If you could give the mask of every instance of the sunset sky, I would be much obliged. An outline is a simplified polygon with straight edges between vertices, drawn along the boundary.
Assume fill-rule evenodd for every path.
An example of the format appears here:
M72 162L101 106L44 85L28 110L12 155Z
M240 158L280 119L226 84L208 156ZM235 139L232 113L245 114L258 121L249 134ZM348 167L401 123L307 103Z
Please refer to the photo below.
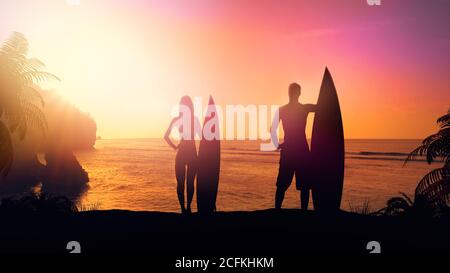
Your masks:
M30 43L30 56L37 57L47 64L47 69L61 78L61 83L51 82L44 87L57 90L60 95L83 111L94 117L98 125L98 135L108 138L143 137L161 137L170 121L170 111L183 95L202 96L206 105L209 94L213 95L218 104L282 104L287 102L287 85L295 80L302 85L302 102L315 103L324 69L327 65L334 78L341 104L346 138L422 138L436 130L435 120L450 108L450 1L439 0L429 1L382 0L382 6L368 6L365 0L277 1L254 0L218 1L81 0L79 5L70 5L64 0L0 0L0 40L4 42L13 30L25 34Z

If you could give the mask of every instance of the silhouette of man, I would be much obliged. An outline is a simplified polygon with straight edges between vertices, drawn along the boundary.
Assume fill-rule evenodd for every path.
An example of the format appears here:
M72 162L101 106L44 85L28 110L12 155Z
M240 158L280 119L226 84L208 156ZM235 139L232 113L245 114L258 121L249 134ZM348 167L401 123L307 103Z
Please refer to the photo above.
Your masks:
M310 112L315 112L317 105L309 104L300 104L299 99L301 92L301 86L296 83L289 84L289 103L279 108L278 117L276 115L271 130L272 142L280 151L279 171L276 184L275 208L280 209L282 205L286 191L291 184L294 174L296 178L296 188L300 191L300 201L302 209L307 210L309 201L310 186L308 182L308 167L310 150L306 138L305 129L307 121L307 117ZM278 141L277 130L279 121L281 121L284 134L284 142L278 145Z

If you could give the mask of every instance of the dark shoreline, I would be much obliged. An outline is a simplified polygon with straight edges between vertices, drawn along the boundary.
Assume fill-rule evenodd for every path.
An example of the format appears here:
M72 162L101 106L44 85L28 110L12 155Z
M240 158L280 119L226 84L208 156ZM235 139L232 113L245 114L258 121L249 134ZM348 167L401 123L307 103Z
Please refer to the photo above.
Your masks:
M370 241L380 241L382 253L411 253L450 252L450 221L446 219L429 219L423 220L400 217L367 216L346 212L341 212L334 216L321 216L311 211L305 212L293 209L280 210L282 211L268 210L245 212L219 212L212 216L206 217L195 214L186 216L175 213L151 212L140 212L117 210L80 212L70 215L0 214L0 252L54 252L67 253L66 244L70 241L77 241L81 243L83 253L116 252L137 252L165 254L173 253L198 254L206 253L210 255L231 253L274 254L315 253L367 253L366 244Z

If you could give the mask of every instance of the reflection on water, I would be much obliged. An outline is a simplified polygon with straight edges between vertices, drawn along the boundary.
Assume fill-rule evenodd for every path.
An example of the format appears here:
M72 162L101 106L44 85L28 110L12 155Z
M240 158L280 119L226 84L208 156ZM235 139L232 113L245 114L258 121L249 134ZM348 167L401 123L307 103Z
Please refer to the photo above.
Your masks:
M90 189L82 201L86 204L99 202L101 209L157 210L162 211L178 211L179 207L176 194L176 184L174 172L175 151L171 150L162 140L128 140L98 140L94 151L77 152L77 157L84 169L89 173ZM403 160L408 152L418 145L419 141L411 140L346 140L346 166L342 207L347 210L350 201L354 208L368 200L372 208L381 208L389 197L395 196L401 191L412 195L418 180L432 168L424 162L413 162L403 167ZM267 153L259 152L259 142L253 141L238 142L238 141L222 143L222 160L218 199L217 204L218 210L226 211L233 210L253 210L273 207L276 178L278 169L278 152ZM299 196L293 185L286 194L284 207L299 207ZM194 196L193 206L194 212L196 200Z

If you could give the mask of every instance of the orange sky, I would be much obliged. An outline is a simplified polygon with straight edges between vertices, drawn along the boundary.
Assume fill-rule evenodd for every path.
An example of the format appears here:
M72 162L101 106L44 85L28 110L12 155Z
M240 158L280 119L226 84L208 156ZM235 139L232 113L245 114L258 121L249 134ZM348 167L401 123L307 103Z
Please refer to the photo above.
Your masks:
M39 58L47 64L48 70L63 79L60 83L50 83L44 86L55 89L66 99L95 118L98 124L98 134L105 138L126 137L161 137L170 120L170 111L182 95L203 96L205 105L211 93L218 104L284 104L287 100L287 85L296 80L303 87L302 102L314 103L317 98L324 67L328 66L334 78L341 104L346 138L422 138L436 130L435 119L450 108L450 66L449 4L439 1L411 1L406 11L401 0L384 1L381 7L369 7L364 0L334 1L251 1L139 1L97 0L81 1L79 6L68 5L65 0L6 0L0 2L0 16L2 20L0 39L5 40L12 31L22 32L28 37L31 47L30 55Z

